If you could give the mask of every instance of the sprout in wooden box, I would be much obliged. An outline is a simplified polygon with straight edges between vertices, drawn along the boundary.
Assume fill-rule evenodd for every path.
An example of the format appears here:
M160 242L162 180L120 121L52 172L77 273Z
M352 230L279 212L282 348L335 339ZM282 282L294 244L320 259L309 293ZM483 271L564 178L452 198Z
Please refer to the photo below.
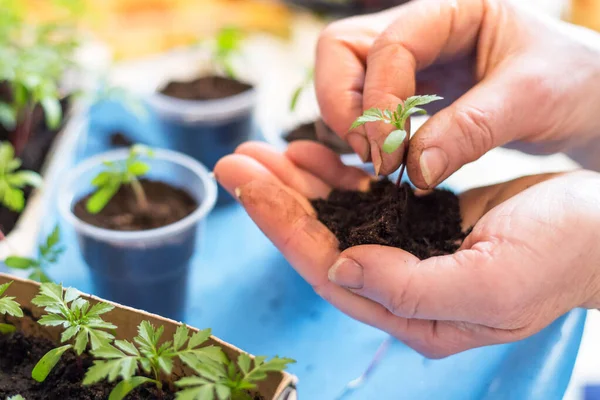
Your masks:
M14 297L4 296L4 294L9 287L13 281L0 285L0 315L8 315L21 318L23 316L23 312L20 307L20 305L16 302ZM0 323L0 334L5 334L14 332L17 329L12 325L4 323Z

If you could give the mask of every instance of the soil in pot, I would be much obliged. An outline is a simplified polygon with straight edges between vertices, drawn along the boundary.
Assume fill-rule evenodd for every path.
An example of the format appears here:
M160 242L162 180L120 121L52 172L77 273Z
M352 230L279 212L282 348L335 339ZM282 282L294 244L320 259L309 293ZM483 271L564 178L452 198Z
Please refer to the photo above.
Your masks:
M184 218L198 208L198 202L186 191L162 182L143 179L140 182L146 195L149 205L147 209L140 209L133 191L129 185L123 185L99 214L91 214L87 212L85 205L91 194L79 200L75 205L73 211L78 218L92 225L107 229L121 231L135 231L155 229L174 223Z
M249 84L233 79L221 76L205 76L194 80L185 82L175 81L169 82L161 91L162 94L172 97L184 100L211 100L220 99L236 95L245 92L253 87Z
M54 142L60 129L54 130L47 128L43 110L38 105L34 112L32 124L31 134L22 151L17 155L22 161L22 170L30 170L40 173L43 166L46 160L50 149ZM0 229L6 236L13 230L21 213L14 212L4 207L0 207ZM13 137L13 133L0 125L0 141L12 141ZM0 101L8 101L11 97L10 92L5 84L0 83ZM67 112L69 103L69 99L67 98L60 102L64 116ZM28 187L24 189L26 204L32 192L31 188Z
M453 253L459 248L467 233L462 231L459 198L448 190L436 190L424 196L416 196L412 188L406 183L398 187L387 179L372 182L369 192L333 190L327 198L312 200L312 204L317 212L319 220L327 226L339 240L339 249L343 250L353 246L368 244L376 244L400 248L411 253L421 259Z
M55 347L51 341L41 337L27 336L22 333L18 332L10 335L0 335L0 399L4 399L14 395L19 394L28 400L64 400L68 399L87 400L104 400L108 398L111 391L116 383L103 382L89 386L83 386L81 383L87 370L93 363L93 357L85 352L80 358L71 351L67 351L43 383L38 383L31 378L31 371L44 354ZM127 400L147 400L172 400L176 396L165 382L162 390L158 390L154 385L149 384L136 388L127 396ZM255 394L252 400L265 400L262 396Z
M299 140L306 140L318 142L326 146L338 154L350 154L354 152L352 148L344 141L339 136L323 123L319 121L316 121L300 125L285 135L284 138L288 143ZM321 130L321 135L319 136L318 131L319 127Z

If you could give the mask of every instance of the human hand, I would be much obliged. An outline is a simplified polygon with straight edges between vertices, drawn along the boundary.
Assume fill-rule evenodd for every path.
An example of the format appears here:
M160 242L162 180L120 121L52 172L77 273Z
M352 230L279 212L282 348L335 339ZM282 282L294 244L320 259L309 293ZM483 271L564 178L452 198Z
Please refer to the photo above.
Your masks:
M216 178L230 192L236 194L250 216L305 280L311 284L319 295L350 316L387 332L423 354L433 358L441 357L479 346L515 341L535 333L574 307L598 307L600 302L599 270L600 254L596 233L600 223L600 174L583 171L565 174L550 174L525 177L503 184L471 190L460 196L464 228L475 226L456 254L420 260L401 249L372 245L358 246L339 252L337 238L316 218L308 199L326 196L333 187L366 191L372 178L360 169L344 166L336 155L324 147L314 143L297 142L290 145L285 154L280 154L267 145L259 143L245 143L232 155L223 158L215 168Z
M378 173L389 174L398 168L404 154L402 147L390 155L380 151L381 146L392 128L382 123L373 123L348 132L350 125L363 111L372 107L395 108L399 102L416 93L442 95L447 101L432 104L428 109L439 112L427 121L412 138L406 164L411 181L421 189L436 186L463 165L477 159L492 148L516 141L520 142L519 149L534 153L564 151L574 156L588 168L600 168L599 157L585 157L600 149L600 119L596 116L600 97L600 51L583 45L565 32L570 29L567 24L543 20L515 7L507 1L491 0L416 0L385 12L343 20L334 23L324 30L318 44L315 80L318 99L325 122L348 142L365 161L371 159Z

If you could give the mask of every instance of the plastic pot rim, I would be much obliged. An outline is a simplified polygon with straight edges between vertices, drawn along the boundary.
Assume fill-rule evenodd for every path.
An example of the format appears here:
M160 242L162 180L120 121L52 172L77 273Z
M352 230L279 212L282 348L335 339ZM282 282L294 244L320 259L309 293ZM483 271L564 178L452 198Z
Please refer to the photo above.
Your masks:
M257 101L257 91L255 85L241 93L220 99L208 100L185 100L165 95L157 91L151 94L148 101L157 114L170 120L191 124L206 122L226 122L241 116L252 113Z
M192 158L178 152L164 149L153 149L154 153L153 159L165 161L184 167L198 176L207 191L196 210L181 220L163 227L148 230L136 231L118 231L97 227L81 220L73 212L72 207L75 201L79 200L76 196L74 188L83 174L96 167L104 161L117 161L126 159L129 154L129 149L116 149L91 157L77 165L60 187L58 202L59 211L63 218L73 226L77 232L102 241L119 242L124 243L148 240L158 240L170 237L190 228L208 215L214 207L217 197L217 184L205 166Z

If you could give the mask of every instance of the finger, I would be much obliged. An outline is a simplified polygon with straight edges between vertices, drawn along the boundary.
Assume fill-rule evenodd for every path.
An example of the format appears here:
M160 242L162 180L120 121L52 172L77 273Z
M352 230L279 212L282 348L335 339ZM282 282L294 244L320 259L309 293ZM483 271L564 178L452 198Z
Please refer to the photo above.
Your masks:
M451 255L431 258L421 261L416 257L400 249L374 245L357 246L344 251L336 263L329 271L330 280L384 306L393 314L401 317L445 321L460 321L476 324L488 324L490 320L490 313L494 308L500 294L498 288L502 286L494 280L495 272L491 267L498 267L491 255L495 252L494 244L485 242Z
M366 16L355 17L332 23L321 33L317 47L317 54L315 70L315 87L323 119L337 134L344 138L364 161L368 161L370 156L369 145L364 128L348 131L350 127L356 118L362 114L362 96L365 72L365 62L369 49L377 37L396 17L398 9L391 10Z
M488 2L477 0L459 0L455 1L425 0L426 1L411 2L400 8L402 12L397 19L374 43L367 57L367 71L364 86L363 109L376 108L395 110L399 103L415 93L415 79L416 73L437 61L443 61L452 57L463 56L474 50L487 9ZM398 168L402 160L403 152L401 148L390 154L382 152L381 148L385 139L394 128L385 123L366 124L367 135L371 146L371 156L376 171L388 175Z
M489 328L470 327L464 324L411 320L393 315L383 306L332 283L327 277L328 269L339 256L338 243L332 233L322 224L303 209L289 193L283 190L280 185L259 181L252 181L240 186L240 201L250 216L306 281L312 285L317 293L343 312L354 318L383 330L424 354L432 358L442 357L474 347L498 342L498 339Z
M268 169L282 182L286 185L294 189L307 198L324 198L329 194L331 187L315 176L299 168L284 155L266 143L258 142L246 142L238 147L235 151L236 154L243 154L253 158Z
M239 187L248 182L255 180L260 180L264 182L269 182L273 184L279 185L292 196L294 197L307 213L314 215L315 211L309 201L303 196L296 191L283 184L274 174L256 160L248 156L234 154L223 157L216 165L214 169L214 173L216 178L219 182L232 196L239 197L237 192Z
M340 159L339 155L322 145L313 142L303 141L294 142L289 145L285 154L295 165L313 175L317 177L322 181L333 188L347 190L360 190L364 191L368 190L372 178L363 170L359 168L346 166Z

